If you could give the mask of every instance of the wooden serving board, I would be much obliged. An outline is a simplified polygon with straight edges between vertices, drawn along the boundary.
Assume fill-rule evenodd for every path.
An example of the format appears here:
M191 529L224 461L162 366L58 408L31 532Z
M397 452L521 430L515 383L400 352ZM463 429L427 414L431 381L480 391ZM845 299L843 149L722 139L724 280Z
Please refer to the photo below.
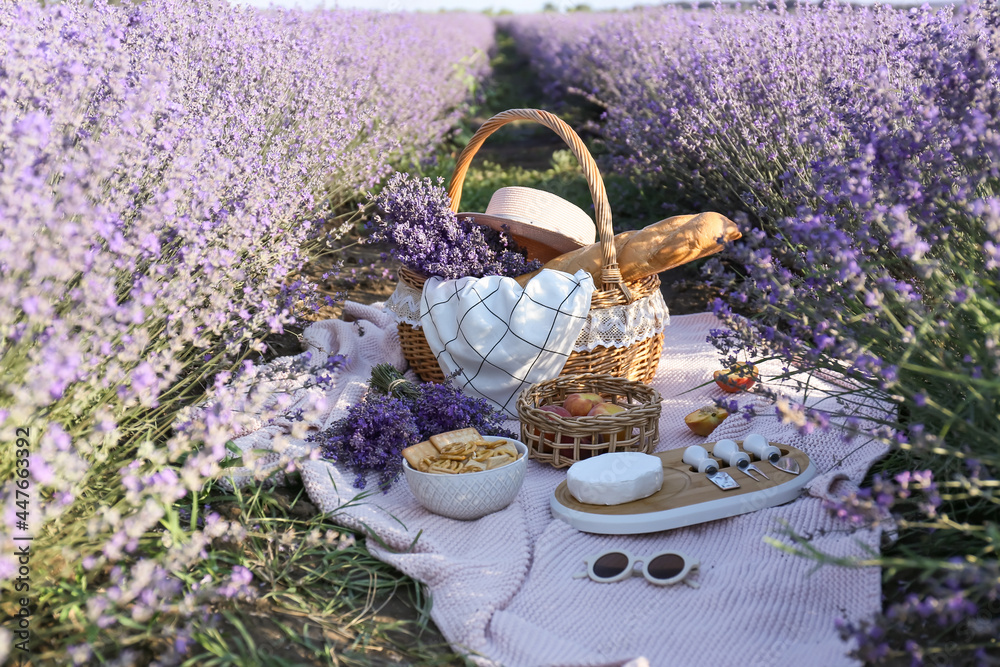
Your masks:
M796 475L779 470L767 462L753 461L754 465L768 475L769 480L754 472L760 481L755 481L734 467L724 465L720 468L740 484L739 488L723 490L683 462L683 448L653 454L663 461L663 484L660 490L649 497L618 505L596 505L579 502L569 491L565 479L555 490L549 505L553 514L581 531L604 534L634 534L661 531L733 516L789 502L799 496L803 487L817 475L817 468L803 451L787 445L769 443L779 448L783 456L789 456L798 462L801 472ZM710 452L715 443L706 443L703 447Z

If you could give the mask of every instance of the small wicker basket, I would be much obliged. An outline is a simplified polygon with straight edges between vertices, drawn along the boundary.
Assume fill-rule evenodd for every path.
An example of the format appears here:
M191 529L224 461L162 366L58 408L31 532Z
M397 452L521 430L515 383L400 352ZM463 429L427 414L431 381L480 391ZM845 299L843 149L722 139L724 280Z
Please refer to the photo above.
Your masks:
M623 281L618 267L610 207L603 180L595 161L575 131L557 117L545 111L532 109L514 109L497 114L482 125L459 156L448 191L453 211L458 212L464 180L473 157L489 135L507 123L519 120L530 120L548 127L563 139L580 162L594 202L597 231L602 251L602 282L593 293L590 310L592 318L595 311L626 305L654 294L660 290L660 281L656 275L633 281ZM649 382L656 372L663 346L663 333L656 333L628 345L618 346L598 346L588 350L576 350L569 356L561 375L588 373L606 374L642 382ZM427 342L422 329L400 321L397 326L403 354L416 374L424 381L444 382L444 374ZM419 293L427 276L402 267L399 272L399 280Z
M575 375L563 375L556 379L536 384L523 391L517 402L517 411L520 421L520 439L528 446L529 457L558 468L567 467L577 461L604 453L628 451L647 453L653 452L659 440L658 428L661 411L661 397L657 390L643 383L603 374L579 374ZM565 418L540 408L545 405L560 404L571 393L598 393L607 401L626 407L625 411L610 415Z

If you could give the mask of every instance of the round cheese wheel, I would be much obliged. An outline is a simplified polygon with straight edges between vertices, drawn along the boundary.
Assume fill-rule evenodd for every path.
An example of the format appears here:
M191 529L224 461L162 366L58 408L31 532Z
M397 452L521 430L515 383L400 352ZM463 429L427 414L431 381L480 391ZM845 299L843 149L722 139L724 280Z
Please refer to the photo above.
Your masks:
M629 502L647 497L660 490L663 483L663 468L661 458L640 452L612 452L576 462L567 470L567 487L571 494L582 503L602 505L615 505Z

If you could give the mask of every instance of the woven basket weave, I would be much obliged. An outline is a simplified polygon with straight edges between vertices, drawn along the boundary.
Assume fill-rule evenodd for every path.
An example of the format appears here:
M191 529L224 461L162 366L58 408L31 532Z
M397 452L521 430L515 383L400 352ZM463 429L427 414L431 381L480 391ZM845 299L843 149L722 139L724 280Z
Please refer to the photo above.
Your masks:
M595 161L575 131L557 117L545 111L532 109L514 109L497 114L482 125L459 156L448 191L453 211L458 212L464 180L473 158L488 136L507 123L519 120L534 121L554 131L569 147L580 163L594 202L597 231L602 253L602 284L593 292L590 311L625 305L653 294L660 289L659 277L654 275L635 281L623 281L618 267L610 207L603 180ZM624 347L601 346L585 351L574 351L569 357L561 375L588 373L606 374L645 383L652 379L656 372L663 345L663 334L656 334ZM397 326L403 354L416 374L424 381L444 382L445 377L421 330L401 321ZM399 279L413 289L421 292L426 276L402 267L399 272Z
M521 441L529 447L529 457L558 468L567 467L578 461L609 452L639 452L651 454L659 441L659 420L661 412L661 396L655 388L638 382L602 374L581 374L577 375L562 375L556 379L536 384L522 392L517 402ZM561 405L566 396L573 393L595 393L601 395L605 400L627 408L617 414L568 418L540 409L546 405Z

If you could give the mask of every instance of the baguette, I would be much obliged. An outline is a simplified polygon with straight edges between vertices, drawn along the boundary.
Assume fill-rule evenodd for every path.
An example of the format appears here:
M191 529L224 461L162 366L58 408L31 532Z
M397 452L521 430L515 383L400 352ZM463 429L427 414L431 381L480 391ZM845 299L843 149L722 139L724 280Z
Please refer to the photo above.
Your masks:
M675 216L650 225L643 229L623 232L614 237L618 265L624 281L634 281L722 251L723 246L717 242L720 237L727 243L742 237L740 231L730 219L715 212L704 212L699 214ZM603 256L599 242L558 256L542 267L572 273L581 269L589 271L599 289L602 281ZM523 287L538 271L517 277L517 282Z
M581 268L594 275L596 271L595 286L599 279L602 263L602 254L599 242L563 254L545 263L542 268L561 271L572 274ZM630 230L617 234L614 238L617 254L621 253L626 243L642 230ZM537 275L541 269L519 276L515 279L523 288L529 280Z

